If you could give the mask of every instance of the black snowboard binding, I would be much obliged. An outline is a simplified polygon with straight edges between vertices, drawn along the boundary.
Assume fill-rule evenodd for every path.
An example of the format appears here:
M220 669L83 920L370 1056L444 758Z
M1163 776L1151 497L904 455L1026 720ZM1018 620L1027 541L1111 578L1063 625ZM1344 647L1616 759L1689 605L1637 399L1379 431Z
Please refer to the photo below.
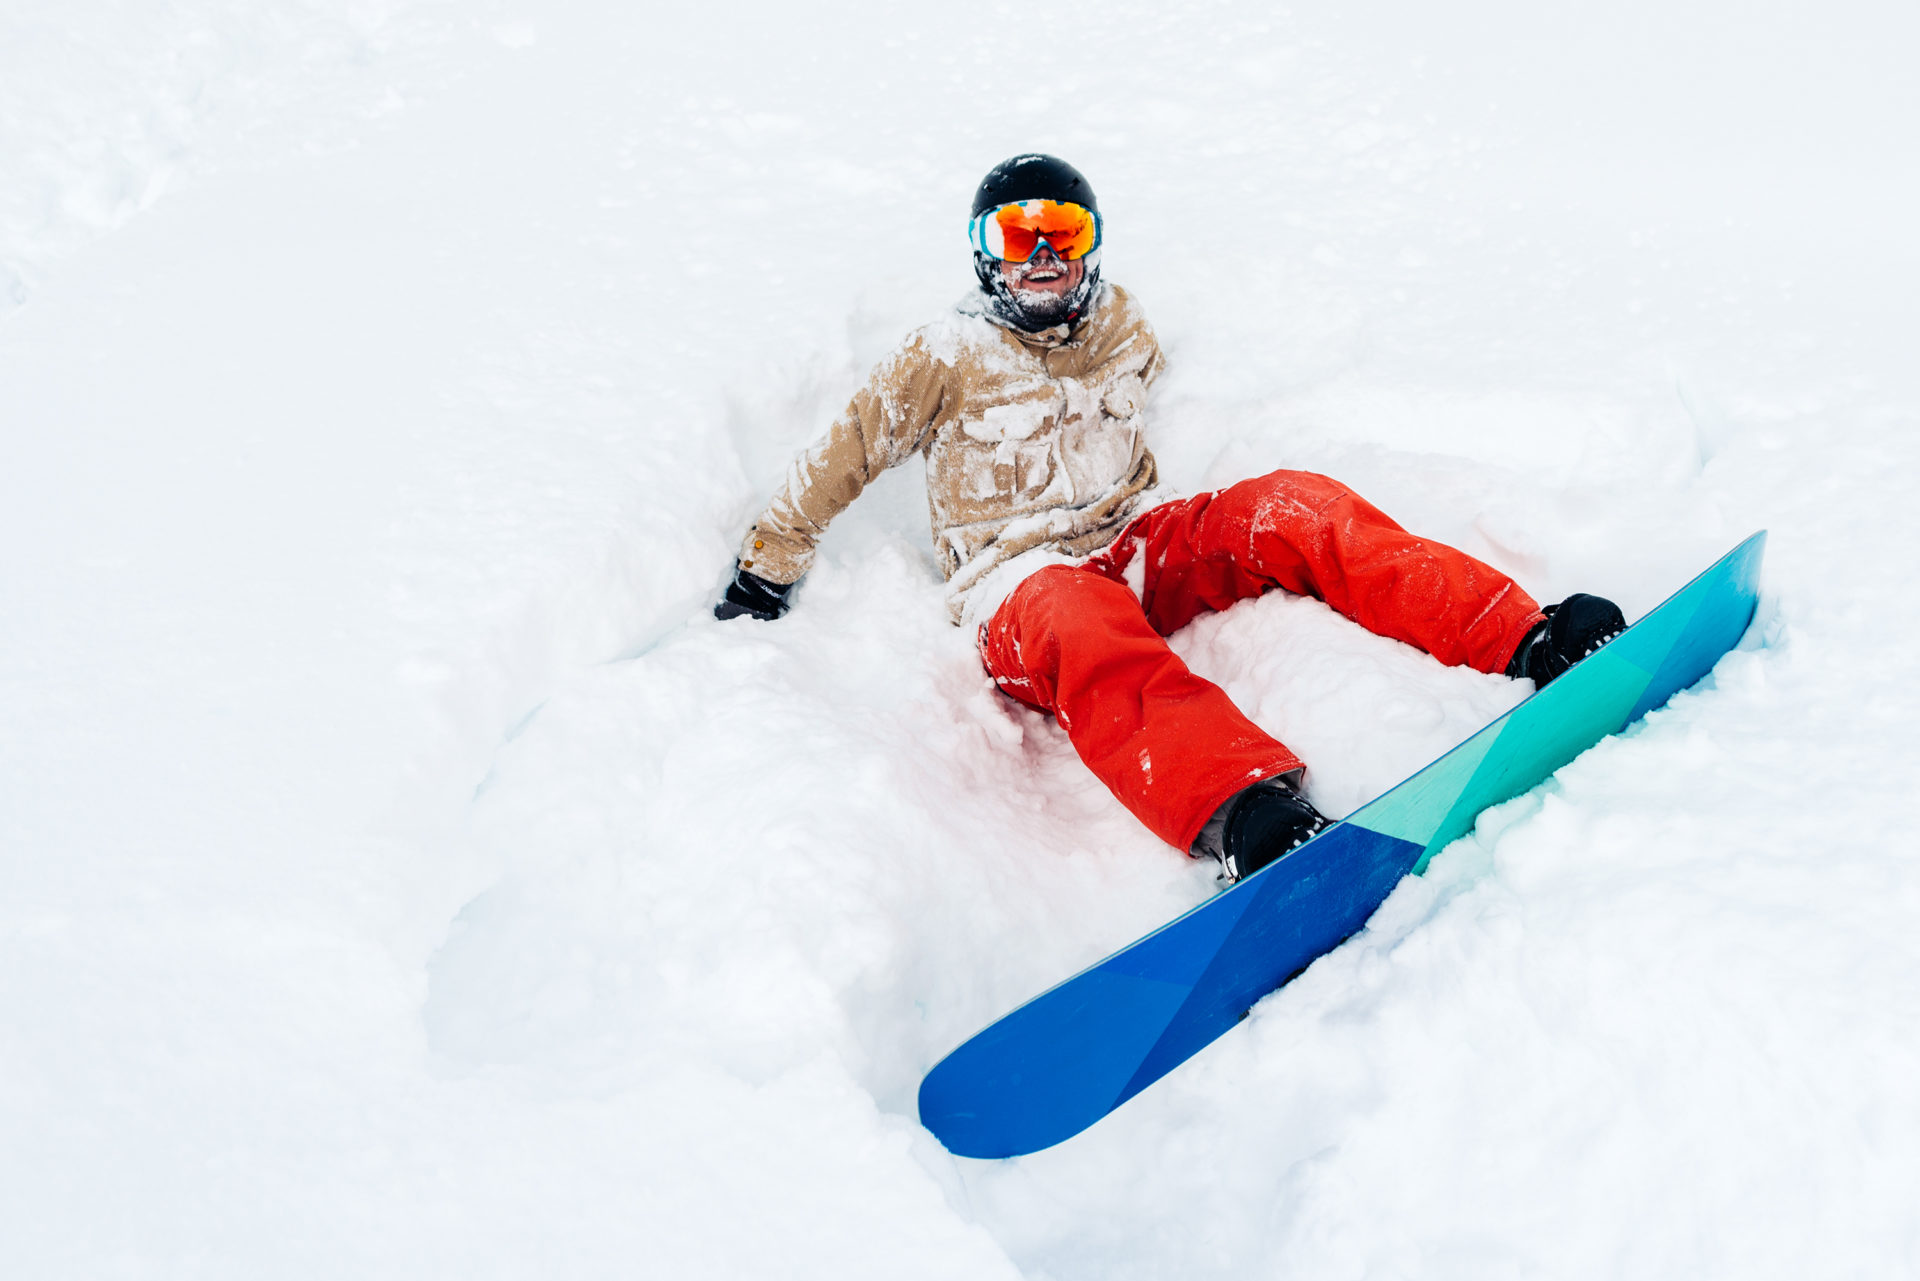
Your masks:
M1578 592L1558 604L1544 607L1546 618L1533 629L1516 650L1505 671L1510 678L1530 678L1542 688L1627 628L1623 614L1610 600Z
M1220 879L1231 886L1290 853L1330 826L1330 821L1316 810L1297 789L1301 771L1294 772L1258 782L1231 797L1204 827L1192 850L1195 857L1212 857L1222 864Z

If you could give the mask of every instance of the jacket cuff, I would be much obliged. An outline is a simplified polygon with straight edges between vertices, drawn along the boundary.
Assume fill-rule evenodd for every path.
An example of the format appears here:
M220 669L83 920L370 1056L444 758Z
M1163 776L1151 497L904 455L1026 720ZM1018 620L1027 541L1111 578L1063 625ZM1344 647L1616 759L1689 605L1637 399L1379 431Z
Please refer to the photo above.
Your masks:
M770 584L789 587L798 581L810 567L813 548L803 545L797 549L790 546L791 540L769 533L757 525L748 531L737 558L739 568Z

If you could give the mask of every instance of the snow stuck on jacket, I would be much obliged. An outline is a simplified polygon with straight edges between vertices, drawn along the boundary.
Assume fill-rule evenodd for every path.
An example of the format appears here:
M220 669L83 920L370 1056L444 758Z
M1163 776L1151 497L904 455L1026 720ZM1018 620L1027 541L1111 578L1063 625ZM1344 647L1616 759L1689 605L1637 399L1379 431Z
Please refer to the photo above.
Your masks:
M995 34L1032 21L1014 7L901 17L896 9L407 3L126 6L25 0L0 17L0 761L1 1259L28 1277L1888 1277L1919 1272L1920 905L1909 828L1918 608L1899 577L1916 538L1916 102L1910 13L1860 2L1807 10L1377 6L1319 13L1113 5L1045 82ZM837 522L787 619L718 625L707 614L747 521L872 365L970 278L964 209L980 172L1032 147L1065 155L1100 189L1107 275L1141 299L1170 360L1145 414L1164 477L1189 494L1280 465L1332 473L1404 522L1491 560L1544 600L1596 590L1637 616L1753 528L1772 529L1761 618L1710 681L1485 819L1342 946L1203 1054L1077 1140L1004 1164L950 1159L913 1118L920 1073L984 1022L1210 893L1210 877L1143 832L1083 771L1058 728L995 693L945 612L913 459ZM1192 625L1176 647L1307 759L1316 800L1344 813L1511 704L1518 689L1357 631L1313 602L1273 596ZM1252 235L1218 235L1222 200Z

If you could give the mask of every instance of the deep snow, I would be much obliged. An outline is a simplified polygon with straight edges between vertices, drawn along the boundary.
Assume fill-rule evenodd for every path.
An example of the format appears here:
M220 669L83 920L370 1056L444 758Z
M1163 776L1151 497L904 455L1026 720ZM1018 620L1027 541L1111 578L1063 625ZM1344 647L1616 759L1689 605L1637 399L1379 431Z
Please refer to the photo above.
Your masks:
M1920 1272L1920 891L1907 830L1920 610L1905 580L1915 538L1920 90L1905 69L1917 19L1893 5L1664 7L1113 5L1065 17L1008 6L605 5L16 2L0 19L0 1092L0 1268L14 1276L1027 1276L1889 1276ZM1406 523L1493 560L1543 598L1603 591L1636 616L1753 528L1773 530L1760 620L1711 681L1499 811L1236 1032L1078 1140L1013 1163L955 1162L912 1119L918 1075L984 1021L1208 894L1210 879L1140 830L1079 766L1057 728L995 695L944 609L913 467L886 476L835 528L790 617L771 627L706 617L744 523L877 357L968 287L964 203L986 166L1034 146L1069 156L1101 190L1108 275L1143 299L1172 362L1149 413L1164 475L1188 492L1282 465L1336 474ZM1521 690L1358 632L1314 603L1274 596L1193 625L1177 647L1308 759L1320 802L1347 811L1510 705Z

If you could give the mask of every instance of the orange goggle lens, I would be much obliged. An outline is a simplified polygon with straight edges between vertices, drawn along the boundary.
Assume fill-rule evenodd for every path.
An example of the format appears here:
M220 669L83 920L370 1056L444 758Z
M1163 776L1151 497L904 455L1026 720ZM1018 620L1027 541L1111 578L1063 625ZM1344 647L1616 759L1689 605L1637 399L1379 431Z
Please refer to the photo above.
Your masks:
M1005 204L974 217L970 229L974 246L989 256L1008 262L1026 262L1036 251L1040 240L1044 238L1056 255L1069 262L1091 253L1100 244L1100 222L1098 214L1080 205L1049 200L1032 200Z

